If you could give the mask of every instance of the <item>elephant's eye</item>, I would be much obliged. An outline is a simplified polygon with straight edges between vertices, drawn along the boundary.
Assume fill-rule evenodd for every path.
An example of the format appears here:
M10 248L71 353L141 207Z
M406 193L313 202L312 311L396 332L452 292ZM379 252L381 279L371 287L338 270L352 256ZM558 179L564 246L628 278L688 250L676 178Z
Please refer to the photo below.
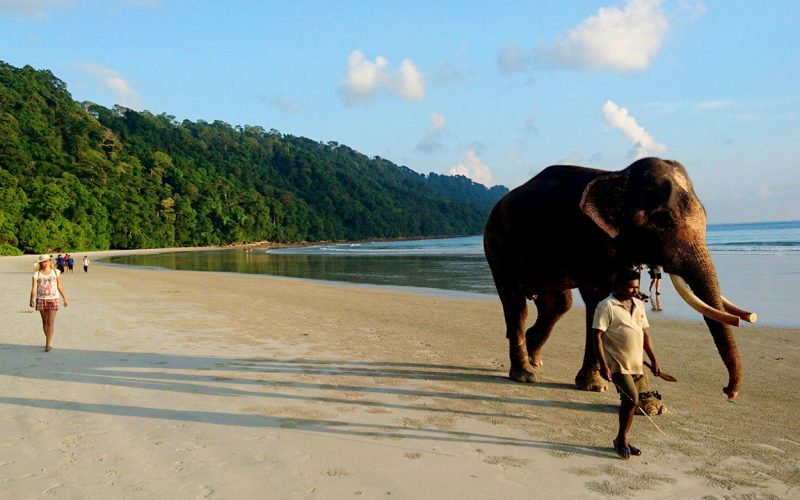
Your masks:
M665 211L657 211L652 213L650 217L650 222L655 228L659 230L668 231L674 229L675 224L670 213Z

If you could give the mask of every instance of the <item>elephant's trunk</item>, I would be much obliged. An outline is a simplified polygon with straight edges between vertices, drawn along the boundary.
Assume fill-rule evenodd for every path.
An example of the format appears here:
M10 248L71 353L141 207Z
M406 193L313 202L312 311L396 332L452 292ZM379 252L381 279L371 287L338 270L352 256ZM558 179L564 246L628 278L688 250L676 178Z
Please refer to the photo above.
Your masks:
M711 309L716 310L718 314L704 314L704 318L720 355L729 373L729 379L728 384L723 390L729 398L735 397L740 389L742 377L741 370L741 363L735 341L729 324L739 317L724 313L725 309L724 300L720 292L719 284L711 256L704 244L701 248L694 247L684 265L669 272L673 274L678 274L685 279L696 297Z

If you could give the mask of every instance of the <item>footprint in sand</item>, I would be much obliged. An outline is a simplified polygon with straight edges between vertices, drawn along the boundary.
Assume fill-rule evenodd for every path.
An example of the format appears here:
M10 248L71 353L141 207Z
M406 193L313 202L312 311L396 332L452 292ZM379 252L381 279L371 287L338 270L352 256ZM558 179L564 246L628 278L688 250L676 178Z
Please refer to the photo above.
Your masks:
M120 474L117 470L110 469L105 471L102 483L107 486L114 486Z
M49 487L43 490L42 493L46 494L50 494L50 495L55 493L57 489L64 485L62 484L64 483L59 483L57 484Z
M325 474L329 477L348 477L351 475L344 469L338 468L334 468L332 469L328 469Z
M553 450L548 450L548 454L556 458L568 458L574 456L574 453L568 451L555 449Z
M489 456L484 458L484 462L504 468L513 467L521 467L531 462L531 460L529 459L518 458L510 456Z

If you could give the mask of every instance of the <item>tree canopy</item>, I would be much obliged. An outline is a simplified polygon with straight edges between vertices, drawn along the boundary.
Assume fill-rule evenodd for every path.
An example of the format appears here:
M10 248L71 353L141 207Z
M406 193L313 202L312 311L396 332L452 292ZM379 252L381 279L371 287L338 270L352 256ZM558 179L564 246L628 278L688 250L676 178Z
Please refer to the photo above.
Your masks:
M466 235L481 233L488 210L508 190L500 185L489 189L462 176L423 175L378 157L371 158L336 142L323 143L253 126L232 126L221 121L177 122L173 116L73 101L64 83L48 71L14 67L0 61L0 254L57 250L124 249L227 244L256 241L294 242Z

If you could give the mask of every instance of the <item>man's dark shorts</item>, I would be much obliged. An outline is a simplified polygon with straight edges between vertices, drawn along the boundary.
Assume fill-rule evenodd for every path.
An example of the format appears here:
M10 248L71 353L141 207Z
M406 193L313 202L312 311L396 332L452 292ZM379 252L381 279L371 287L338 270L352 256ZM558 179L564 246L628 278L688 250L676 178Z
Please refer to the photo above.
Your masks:
M620 393L620 399L627 401L629 396L632 401L638 401L638 395L645 390L645 378L643 374L635 375L630 374L612 373L612 380L617 388L617 392Z

